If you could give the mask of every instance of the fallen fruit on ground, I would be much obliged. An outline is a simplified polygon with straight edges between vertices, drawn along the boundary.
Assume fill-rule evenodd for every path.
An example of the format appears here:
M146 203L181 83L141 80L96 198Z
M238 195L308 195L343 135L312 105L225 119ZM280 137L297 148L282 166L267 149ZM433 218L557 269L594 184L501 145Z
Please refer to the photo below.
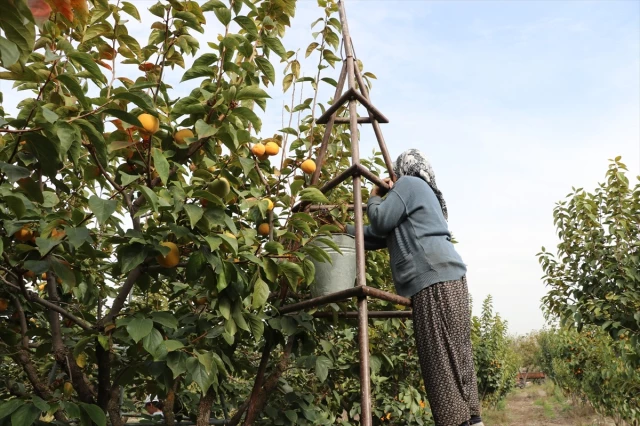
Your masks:
M313 160L309 159L307 160L306 160L301 164L301 168L303 172L307 174L311 174L315 172L316 168L316 164Z
M155 134L159 129L159 119L150 114L144 113L138 116L138 119L142 125L145 132L149 134Z
M268 236L269 234L270 228L269 223L265 223L267 222L260 224L258 228L258 233L263 236Z
M265 145L261 144L256 144L251 147L251 152L255 155L259 157L265 154L265 149L266 151Z
M183 129L178 131L174 134L174 139L177 145L185 145L186 143L185 139L194 137L194 133L189 129Z
M19 241L24 242L31 240L32 236L33 236L32 231L25 227L23 227L15 233L14 234L14 238Z
M208 185L208 190L212 193L216 195L221 198L225 198L229 194L230 190L230 184L226 178L219 178L216 179Z
M274 142L268 142L265 146L265 153L270 156L277 155L280 149L278 145Z
M180 257L179 251L177 245L172 242L162 242L161 245L170 249L170 252L166 256L160 255L157 256L157 260L160 265L166 268L172 268L178 265Z

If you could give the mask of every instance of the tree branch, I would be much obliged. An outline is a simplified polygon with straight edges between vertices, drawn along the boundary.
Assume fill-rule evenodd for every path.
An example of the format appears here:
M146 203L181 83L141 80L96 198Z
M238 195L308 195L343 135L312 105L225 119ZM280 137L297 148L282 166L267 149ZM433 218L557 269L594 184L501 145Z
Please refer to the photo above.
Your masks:
M94 400L95 392L89 383L88 379L77 364L75 360L70 352L63 342L59 314L55 311L49 311L49 317L50 329L52 341L52 350L57 363L64 368L66 367L72 383L78 395L80 401L90 404L94 404ZM47 271L47 284L46 288L48 293L49 299L55 303L59 303L57 290L56 275L51 271Z
M134 285L143 272L146 267L145 262L130 271L111 308L101 321L98 322L97 327L98 329L102 329L107 324L111 323L120 312L124 306L126 300Z
M25 289L26 293L22 293L28 301L35 303L54 311L60 314L66 318L72 321L86 331L91 331L92 327L89 323L77 317L58 305L47 300L41 298L35 293ZM22 292L22 290L20 286L8 282L4 277L0 276L0 281L5 285Z
M253 425L257 418L264 408L269 397L277 386L281 376L286 369L297 337L295 336L290 336L284 349L283 354L272 374L267 379L254 401L254 404L251 410L247 412L243 425L248 426ZM234 426L238 424L233 422L236 417L235 415L229 423L230 426Z

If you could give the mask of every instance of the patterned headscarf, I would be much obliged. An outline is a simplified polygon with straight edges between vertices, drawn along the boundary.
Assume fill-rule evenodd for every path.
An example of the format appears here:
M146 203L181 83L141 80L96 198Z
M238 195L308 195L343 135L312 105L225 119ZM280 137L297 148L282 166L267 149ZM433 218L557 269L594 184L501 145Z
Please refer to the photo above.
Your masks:
M448 213L446 203L441 192L437 187L434 173L431 165L426 156L416 149L409 149L401 154L396 160L394 168L394 172L398 178L405 176L412 176L421 178L429 185L435 194L439 201L445 220L448 220Z

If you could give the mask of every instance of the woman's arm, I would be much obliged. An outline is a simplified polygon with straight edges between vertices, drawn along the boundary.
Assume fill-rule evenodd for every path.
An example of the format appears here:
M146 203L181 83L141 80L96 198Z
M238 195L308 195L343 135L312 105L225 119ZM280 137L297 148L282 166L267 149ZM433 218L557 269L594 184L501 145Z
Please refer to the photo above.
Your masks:
M388 247L387 246L386 239L387 238L377 235L372 231L370 226L364 226L364 234L365 250L376 250ZM346 233L350 235L355 236L355 225L346 225L345 227Z
M368 201L367 212L369 219L371 230L375 235L386 235L393 231L397 226L405 220L407 216L407 212L405 204L403 200L398 194L395 188L388 193L384 200L377 196L370 197Z

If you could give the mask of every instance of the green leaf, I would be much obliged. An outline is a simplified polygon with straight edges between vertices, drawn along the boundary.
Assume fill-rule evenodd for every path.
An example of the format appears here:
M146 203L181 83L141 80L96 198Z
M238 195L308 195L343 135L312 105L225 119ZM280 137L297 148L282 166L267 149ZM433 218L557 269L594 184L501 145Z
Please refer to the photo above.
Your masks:
M155 168L159 176L164 184L167 185L170 173L170 166L167 160L161 151L155 148L152 148L152 155L154 163Z
M124 245L122 248L118 250L118 257L120 258L122 273L126 274L127 273L132 270L143 262L147 256L147 251L146 247L142 244L136 242L129 245Z
M91 143L95 149L96 156L101 164L106 169L108 165L108 153L106 143L104 139L104 135L96 129L94 125L90 122L86 120L82 119L78 119L74 121L82 130L88 138Z
M153 100L149 96L142 92L121 92L114 95L111 99L122 99L131 102L148 113L157 117L158 114L153 105Z
M207 263L204 254L200 251L195 251L190 257L187 263L186 268L186 279L189 281L193 281L198 280L201 276L203 269Z
M229 236L225 234L220 234L219 237L225 242L228 247L232 249L233 253L236 254L238 250L238 243L237 239Z
M18 399L13 399L0 403L0 420L10 415L23 405L26 403L22 400Z
M63 121L59 121L56 125L56 134L60 142L61 154L67 154L69 150L76 141L80 141L81 137L80 136L79 128Z
M178 321L172 313L168 312L152 312L151 317L153 321L166 327L174 329L174 330L178 328Z
M285 49L282 43L278 38L274 37L262 37L262 43L283 59L286 60L287 58L287 54Z
M10 164L0 161L0 169L8 178L9 182L13 183L20 179L30 176L30 171L23 167Z
M312 54L313 52L319 45L317 42L312 42L308 47L305 53L305 58L306 58Z
M298 278L303 278L304 274L300 266L291 262L287 261L283 261L283 262L279 264L279 268L284 274L293 288L297 288Z
M20 52L16 44L0 36L0 62L4 68L8 68L15 64L19 60L20 56Z
M189 218L191 227L193 229L204 214L204 210L200 207L193 204L185 204L184 209L186 213Z
M251 123L257 132L261 131L261 126L262 122L258 117L251 109L244 107L238 107L233 110L231 115L236 115L241 117L245 119Z
M27 144L30 150L36 155L45 174L52 177L57 172L59 165L61 165L58 148L58 144L53 140L38 133L29 133L24 136L27 140Z
M207 138L214 135L218 132L218 128L208 124L204 120L200 119L196 121L195 126L196 133L199 139Z
M180 341L174 340L165 340L163 342L167 351L167 352L171 352L175 351L184 347L184 346Z
M35 395L32 396L32 401L35 406L42 412L46 412L50 409L50 405L45 401L39 397Z
M243 29L249 34L255 37L258 37L258 30L254 20L248 17L244 16L236 16L233 20Z
M34 49L36 33L32 15L27 6L26 2L8 2L4 1L2 5L2 12L0 15L0 28L4 31L4 35L9 42L15 45L20 54L19 59L27 59ZM5 59L3 54L3 61L11 62L9 58Z
M227 6L220 0L209 0L200 7L204 11L212 11L216 8L224 8Z
M300 197L302 201L305 201L319 203L329 203L329 201L323 193L317 188L313 187L309 187L304 189L300 191Z
M236 97L237 100L245 100L250 99L248 100L267 98L271 97L262 89L255 85L251 85L253 86L248 86L244 87L237 92Z
M145 185L139 185L135 187L140 190L147 201L151 206L154 212L158 212L158 198L154 191L150 188Z
M98 82L105 83L107 82L106 78L103 74L99 67L94 61L92 57L87 53L75 51L68 54L68 57L72 60L78 63L90 73Z
M93 213L101 226L103 224L112 216L115 211L117 207L117 200L105 200L93 194L89 199L88 205L90 209Z
M36 241L36 245L41 256L45 256L55 247L60 243L60 241L47 238L38 237L34 240Z
M135 318L126 326L127 331L132 339L137 343L142 339L151 333L153 326L153 321L149 319Z
M286 410L284 413L288 420L293 424L297 424L298 418L298 416L296 412L292 410Z
M317 356L315 364L315 371L317 376L321 382L325 381L328 375L329 369L333 368L333 364L331 360L325 356Z
M27 177L19 180L18 184L20 188L24 191L30 200L39 203L44 203L44 197L39 184L31 177Z
M194 65L189 69L185 72L181 80L181 82L187 81L192 79L204 77L215 77L216 73L214 69L210 66L198 65Z
M60 261L57 258L53 257L51 261L51 265L56 276L63 280L61 281L71 287L76 287L76 280L75 275L71 269L67 264Z
M192 28L202 33L202 28L200 24L196 15L190 12L186 11L179 11L175 13L174 17L182 20L186 22L188 27Z
M213 10L216 16L221 23L225 26L226 26L230 23L231 19L231 10L225 7L217 7L213 9Z
M45 107L42 107L42 112L43 116L48 122L53 124L54 123L59 119L59 117L56 113Z
M195 67L199 67L201 66L208 67L209 70L211 70L210 66L218 60L218 56L214 53L205 53L199 57L193 62L192 69ZM216 76L215 72L211 75Z
M41 410L32 404L26 404L28 405L23 405L18 409L11 414L11 425L29 426L33 424L41 415Z
M268 286L259 276L254 285L254 289L252 299L252 309L258 309L265 305L267 301L269 294L270 290Z
M274 67L268 59L262 56L257 56L255 59L256 64L258 67L264 74L268 79L270 81L275 85L276 79L276 75Z
M76 97L84 109L90 109L91 105L85 96L84 92L82 88L78 82L72 77L66 74L61 74L56 76L56 80L64 84L71 94Z
M231 316L231 307L229 299L225 297L220 297L218 303L218 310L219 308L221 314L224 318L228 320Z
M144 349L156 359L163 353L166 349L163 344L163 339L161 333L157 329L153 328L148 335L145 336L142 340Z
M132 4L128 2L122 2L122 10L134 18L139 21L141 21L141 19L138 11L136 7Z
M70 227L66 228L66 232L67 238L71 245L76 249L83 245L86 241L90 244L93 242L90 236L89 230L85 227Z
M122 110L116 109L106 109L102 111L107 115L110 115L119 119L124 122L137 127L143 127L138 118L128 112Z
M251 314L247 314L247 316L250 328L256 342L263 336L264 332L264 324L263 320L256 315Z
M192 357L187 359L186 364L186 368L190 375L192 380L199 386L203 395L207 392L213 381L210 376L207 372L205 366L200 362L198 358Z
M186 367L187 355L183 352L168 351L170 352L167 357L167 365L171 370L173 374L173 378L175 378L182 374L186 372Z
M81 403L80 401L79 405L89 416L94 423L98 426L106 426L106 417L104 412L97 405L91 404Z

